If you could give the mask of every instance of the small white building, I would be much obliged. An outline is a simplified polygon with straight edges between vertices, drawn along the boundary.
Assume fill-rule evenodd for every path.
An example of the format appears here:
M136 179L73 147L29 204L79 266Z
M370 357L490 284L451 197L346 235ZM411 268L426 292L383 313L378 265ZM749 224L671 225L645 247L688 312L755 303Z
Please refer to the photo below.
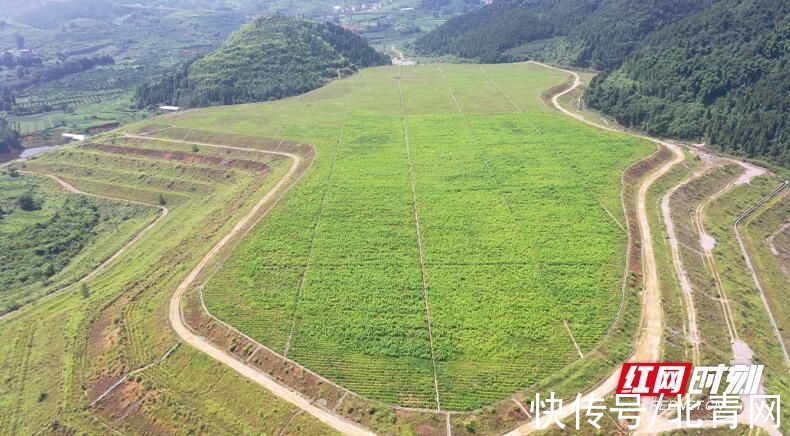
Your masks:
M180 107L176 106L171 106L165 105L159 107L160 110L173 112L175 111L179 111L180 109Z
M68 133L64 133L63 132L62 137L72 140L81 141L85 139L86 137L85 135L79 134Z

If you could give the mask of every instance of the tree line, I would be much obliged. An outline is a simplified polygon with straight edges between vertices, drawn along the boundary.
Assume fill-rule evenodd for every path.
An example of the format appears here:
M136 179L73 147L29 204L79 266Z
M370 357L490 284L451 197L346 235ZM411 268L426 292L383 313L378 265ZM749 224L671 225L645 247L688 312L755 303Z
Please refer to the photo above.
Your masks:
M790 18L787 14L787 4L779 5L770 0L726 0L703 12L652 35L620 68L602 74L595 78L585 96L588 105L611 115L621 123L657 135L705 142L733 154L766 159L787 167L790 163L790 76L787 69L790 58Z

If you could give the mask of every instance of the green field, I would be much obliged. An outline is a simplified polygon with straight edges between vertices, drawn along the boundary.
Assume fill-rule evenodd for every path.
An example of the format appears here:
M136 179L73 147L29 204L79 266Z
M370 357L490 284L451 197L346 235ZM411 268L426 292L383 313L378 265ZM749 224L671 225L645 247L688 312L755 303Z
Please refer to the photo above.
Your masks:
M45 177L20 173L13 177L4 172L0 177L0 208L4 211L0 216L0 257L2 265L0 269L0 314L7 312L75 282L95 268L119 249L159 213L155 208L66 193L56 182ZM22 207L20 200L26 197L33 200L29 207Z
M573 339L584 354L595 348L615 320L620 303L626 235L608 212L623 224L619 177L627 165L655 150L646 143L588 128L546 108L539 98L542 91L564 81L564 74L527 64L489 66L429 65L402 69L375 68L297 99L264 105L247 105L187 112L172 119L182 127L217 126L217 130L261 136L280 136L317 145L318 157L310 174L254 231L206 286L204 294L209 311L266 345L361 395L402 406L461 410L479 407L510 396L579 359Z
M108 424L122 431L192 432L200 430L216 433L251 432L255 429L275 433L288 428L295 433L319 426L313 418L296 414L294 407L278 400L191 349L177 349L168 360L131 379L86 415L82 413L93 399L125 373L160 359L176 342L161 311L177 281L191 264L219 238L284 172L283 159L274 156L147 140L107 139L102 150L92 145L64 147L14 166L20 170L56 175L85 192L168 207L170 213L100 274L88 281L90 294L86 299L77 288L13 314L0 325L0 334L9 339L0 345L0 371L4 380L0 387L0 428L11 433L31 433L45 429L105 434ZM26 175L15 178L2 176L3 195L13 195L16 184L24 184L26 189L38 187L43 204L38 222L45 222L65 200L63 192L46 178ZM229 410L208 419L202 417L225 401L229 385L240 400L264 412ZM265 171L249 170L232 165L233 160L269 165ZM159 213L156 208L139 206L148 220ZM9 227L21 221L14 212L6 217ZM176 160L173 153L188 154L188 160ZM135 154L118 151L126 148L138 150ZM217 381L232 384L213 388ZM201 392L199 400L193 399L193 391ZM126 241L120 237L112 242L121 245ZM149 152L160 153L159 157L142 155ZM221 164L208 164L209 159L220 160ZM27 225L32 225L35 217L27 217ZM182 371L187 371L190 378L181 378Z
M646 142L591 129L548 108L540 97L548 89L565 81L564 74L527 64L487 66L429 65L402 69L388 67L369 69L300 97L275 102L188 111L157 119L158 126L129 126L128 133L175 125L141 140L105 134L97 144L62 147L27 162L25 170L59 176L83 191L166 206L170 213L105 271L90 280L89 299L76 290L23 310L0 323L0 334L11 339L0 345L0 427L21 434L49 428L102 434L109 428L125 433L328 433L312 418L184 344L167 354L179 342L169 326L166 307L175 288L206 253L284 175L288 161L271 155L191 144L189 140L258 148L279 144L264 138L283 138L314 146L317 153L308 172L236 248L224 264L212 266L204 294L209 311L268 346L339 384L374 401L366 403L358 397L337 400L338 412L383 433L410 433L423 426L444 431L443 415L395 413L375 401L419 408L462 410L487 406L535 384L584 388L595 383L628 353L637 315L638 295L627 286L626 325L617 327L604 349L595 351L619 314L626 236L620 194L623 169L656 149ZM154 363L90 408L89 404L126 373ZM231 159L266 163L271 169L264 174L230 165ZM514 409L509 399L501 410Z

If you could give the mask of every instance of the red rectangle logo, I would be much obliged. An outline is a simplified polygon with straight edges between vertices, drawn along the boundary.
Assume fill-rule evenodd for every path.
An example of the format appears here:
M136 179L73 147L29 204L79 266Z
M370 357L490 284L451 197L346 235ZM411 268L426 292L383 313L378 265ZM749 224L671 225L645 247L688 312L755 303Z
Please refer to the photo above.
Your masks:
M685 394L692 369L692 364L687 362L664 362L660 363L624 363L621 372L616 392L618 394L638 394L644 396L672 396Z

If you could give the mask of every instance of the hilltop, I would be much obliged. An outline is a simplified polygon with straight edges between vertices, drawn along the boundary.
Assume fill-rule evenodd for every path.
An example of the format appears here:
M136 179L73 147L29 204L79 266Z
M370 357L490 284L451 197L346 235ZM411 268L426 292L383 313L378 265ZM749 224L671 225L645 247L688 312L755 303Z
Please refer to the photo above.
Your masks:
M362 67L389 64L389 57L372 49L362 38L336 25L283 16L258 18L230 36L217 51L185 63L156 83L142 85L136 90L135 99L140 108L165 103L188 107L234 104L278 99L303 93L319 87L331 79L352 74Z

